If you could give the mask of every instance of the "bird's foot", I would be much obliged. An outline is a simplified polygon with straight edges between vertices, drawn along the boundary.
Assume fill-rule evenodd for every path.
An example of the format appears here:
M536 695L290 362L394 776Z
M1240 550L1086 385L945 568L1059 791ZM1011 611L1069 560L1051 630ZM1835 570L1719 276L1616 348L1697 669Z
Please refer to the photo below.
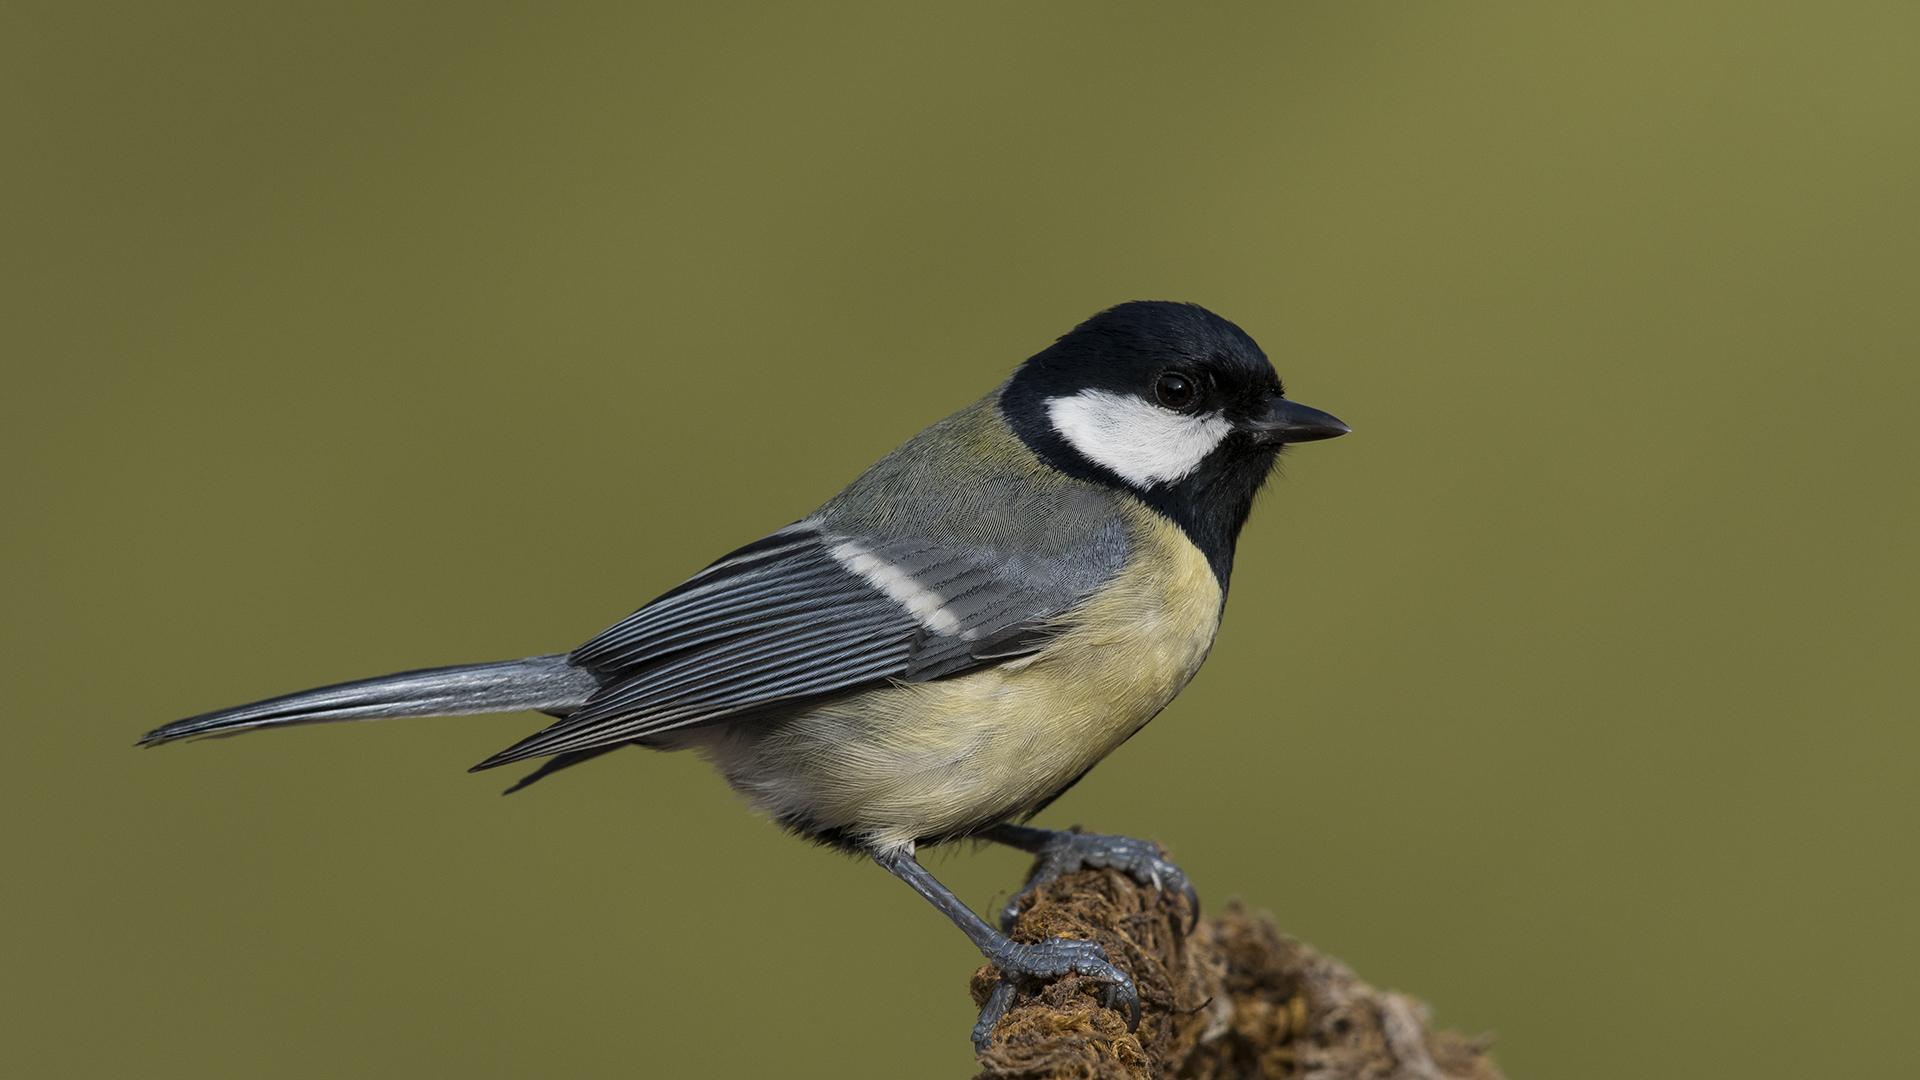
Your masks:
M1103 1004L1112 1009L1124 1005L1129 1014L1128 1032L1138 1030L1142 1008L1133 978L1110 962L1104 948L1092 941L1052 938L1034 943L1021 943L1006 939L983 951L1000 972L999 981L991 992L971 1035L977 1051L984 1052L991 1040L994 1027L1007 1012L1022 985L1054 980L1072 973L1107 983Z
M1036 829L1023 826L1001 825L985 834L987 838L1032 852L1039 858L1024 887L1007 902L1000 915L1000 926L1009 931L1023 910L1025 900L1044 885L1085 867L1110 868L1124 871L1141 884L1163 892L1177 891L1186 898L1190 912L1189 933L1197 923L1201 909L1197 893L1184 871L1163 856L1155 843L1117 835Z

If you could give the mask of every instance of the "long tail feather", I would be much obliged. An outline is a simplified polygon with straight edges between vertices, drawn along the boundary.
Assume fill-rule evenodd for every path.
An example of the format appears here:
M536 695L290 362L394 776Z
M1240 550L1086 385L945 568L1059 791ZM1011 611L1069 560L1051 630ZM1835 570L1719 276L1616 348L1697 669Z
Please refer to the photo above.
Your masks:
M593 674L568 664L566 653L509 661L418 670L328 686L191 717L154 730L141 739L139 745L153 745L187 738L236 734L247 730L329 722L539 710L563 715L581 706L599 685Z
M549 758L536 769L502 792L503 796L513 794L554 773L622 748L631 744L616 743L586 750L562 753Z

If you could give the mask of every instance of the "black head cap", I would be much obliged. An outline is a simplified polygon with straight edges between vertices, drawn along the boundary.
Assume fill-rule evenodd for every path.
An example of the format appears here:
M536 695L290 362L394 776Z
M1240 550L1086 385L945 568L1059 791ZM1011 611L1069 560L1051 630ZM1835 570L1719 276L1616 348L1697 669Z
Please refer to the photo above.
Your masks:
M1240 327L1198 305L1163 301L1137 301L1112 307L1090 318L1022 365L1008 390L1047 396L1070 395L1089 388L1128 394L1151 394L1158 374L1176 368L1208 376L1209 386L1202 388L1223 407L1245 406L1263 412L1267 399L1284 394L1281 382L1261 348Z
M1029 448L1052 466L1078 478L1126 489L1179 524L1208 558L1224 589L1237 536L1283 444L1345 433L1346 426L1323 413L1284 400L1282 383L1261 348L1237 325L1197 305L1167 302L1132 302L1102 311L1023 364L1001 393L1002 413Z

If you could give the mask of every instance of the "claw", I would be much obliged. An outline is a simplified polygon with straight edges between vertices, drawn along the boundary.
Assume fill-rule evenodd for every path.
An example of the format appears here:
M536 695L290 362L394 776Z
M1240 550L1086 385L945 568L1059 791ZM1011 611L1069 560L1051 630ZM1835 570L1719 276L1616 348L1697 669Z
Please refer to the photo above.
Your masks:
M1042 830L1003 826L999 839L1035 853L1039 858L1034 872L1023 889L1008 900L1000 914L1001 929L1010 931L1021 912L1022 900L1042 886L1086 866L1121 869L1140 883L1166 893L1170 884L1187 899L1190 916L1185 932L1191 933L1197 926L1201 909L1197 892L1181 868L1161 856L1152 843L1115 835Z
M1005 946L989 951L987 956L1000 969L1000 982L995 986L974 1027L973 1040L978 1050L984 1050L990 1041L993 1028L1006 1013L1020 984L1055 979L1070 973L1106 982L1103 1002L1109 1009L1124 1001L1129 1015L1128 1032L1137 1032L1143 1014L1135 980L1111 963L1104 949L1095 942L1072 939L1052 938L1036 943L1006 942Z
M1201 904L1196 889L1182 872L1180 879L1180 891L1187 901L1190 913L1190 919L1185 933L1191 934L1197 927L1201 911Z
M1129 980L1126 988L1128 992L1125 999L1129 1012L1128 1033L1137 1032L1142 1018L1142 1008L1136 989ZM1109 983L1103 997L1103 1004L1109 1009L1115 1008L1115 999L1119 996L1121 988L1119 984Z

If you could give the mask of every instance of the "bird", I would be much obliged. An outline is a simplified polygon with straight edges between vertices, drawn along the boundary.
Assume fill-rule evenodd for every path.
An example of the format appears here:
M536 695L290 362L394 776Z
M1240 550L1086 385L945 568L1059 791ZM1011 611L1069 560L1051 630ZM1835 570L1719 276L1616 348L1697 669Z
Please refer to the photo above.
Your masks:
M1268 357L1241 327L1197 304L1138 300L1100 311L1025 361L987 395L906 440L806 518L732 551L570 652L419 670L338 684L194 716L150 731L139 746L311 723L527 711L549 714L552 723L473 767L474 771L545 758L508 793L623 746L697 751L757 810L799 836L866 857L905 882L951 920L1001 973L971 1034L981 1050L1021 989L1074 972L1103 985L1104 1001L1138 1026L1141 1008L1134 981L1091 940L1015 941L1006 933L1034 888L1083 866L1112 866L1160 889L1179 890L1197 921L1199 900L1188 878L1152 844L1113 834L1037 829L1024 824L1162 711L1196 674L1217 636L1240 532L1284 448L1349 433L1340 419L1290 400ZM1003 843L1038 855L1035 873L990 925L918 862L919 849L968 838Z

